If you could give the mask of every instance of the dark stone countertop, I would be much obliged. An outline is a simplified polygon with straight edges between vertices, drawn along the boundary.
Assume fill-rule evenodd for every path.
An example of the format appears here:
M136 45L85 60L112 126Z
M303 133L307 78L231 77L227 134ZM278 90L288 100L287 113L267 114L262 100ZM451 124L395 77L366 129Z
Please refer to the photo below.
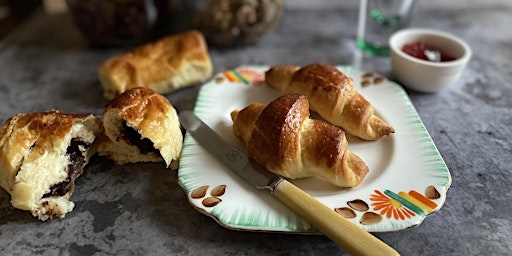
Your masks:
M450 88L434 94L407 92L451 172L452 180L445 205L417 227L401 231L374 234L404 255L509 255L512 250L512 48L512 6L504 4L458 8L424 8L414 16L413 26L440 29L456 34L468 42L473 51L473 57L459 80ZM324 236L235 231L226 229L191 207L173 172L158 164L136 164L119 167L109 161L96 157L91 160L84 173L77 181L77 188L71 199L77 205L64 219L40 222L26 212L15 209L10 205L8 193L0 189L0 255L334 255L344 255L343 251ZM107 102L103 97L97 74L98 65L108 57L128 49L91 49L74 26L68 14L50 15L40 11L0 42L0 122L20 112L33 112L57 109L63 112L100 114ZM278 28L255 45L228 50L210 49L215 73L242 65L273 65L287 63L303 65L318 61L344 65L355 65L365 70L377 72L392 79L389 59L365 57L358 53L354 43L357 19L357 7L340 5L323 8L289 8ZM200 85L166 95L178 110L192 108Z

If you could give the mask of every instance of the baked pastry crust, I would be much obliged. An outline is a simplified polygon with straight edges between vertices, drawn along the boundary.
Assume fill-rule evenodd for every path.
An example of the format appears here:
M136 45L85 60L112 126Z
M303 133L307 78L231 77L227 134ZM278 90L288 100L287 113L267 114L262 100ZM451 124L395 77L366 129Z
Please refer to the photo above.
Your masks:
M117 55L112 57L101 64L98 71L100 81L104 91L104 97L108 99L113 99L118 95L132 88L139 87L146 87L158 93L163 94L169 93L181 88L205 81L212 75L212 66L207 47L204 37L199 31L191 30L182 33L162 38L154 42L146 44L126 53Z
M360 184L368 172L368 168L362 160L348 149L348 143L344 132L340 128L319 120L309 118L309 103L304 95L296 94L287 94L274 100L266 106L258 103L252 104L241 110L233 111L231 115L233 120L233 134L245 143L248 156L271 171L284 177L293 179L314 176L319 177L339 187L354 187Z
M73 209L74 205L69 199L74 190L74 181L82 172L90 157L94 153L88 149L101 129L101 123L98 118L92 115L70 114L61 113L57 111L49 112L25 113L14 116L5 121L0 131L0 184L11 196L11 204L16 208L31 211L33 215L41 220L57 217L61 218Z
M133 88L116 97L105 109L102 117L105 134L100 137L96 146L99 155L113 160L117 164L121 165L129 163L144 162L160 162L165 161L167 167L176 168L182 150L183 138L178 117L176 111L168 100L163 96L147 88Z
M384 136L388 136L394 132L394 128L374 114L374 110L371 104L360 94L355 89L352 79L347 76L336 68L330 65L323 63L315 63L303 67L287 65L277 66L273 67L266 72L265 79L267 84L271 87L286 93L299 93L304 95L308 98L312 110L315 111L326 120L332 124L341 127L348 133L366 140L376 140Z

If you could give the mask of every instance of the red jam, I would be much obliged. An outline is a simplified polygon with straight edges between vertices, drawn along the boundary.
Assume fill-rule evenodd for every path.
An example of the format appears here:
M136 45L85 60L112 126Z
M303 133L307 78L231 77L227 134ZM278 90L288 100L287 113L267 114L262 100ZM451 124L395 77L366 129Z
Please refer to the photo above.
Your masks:
M443 62L455 60L456 58L453 57L444 53L439 50L434 48L427 45L422 42L412 42L414 43L407 44L402 47L402 51L416 58L428 61L435 62Z

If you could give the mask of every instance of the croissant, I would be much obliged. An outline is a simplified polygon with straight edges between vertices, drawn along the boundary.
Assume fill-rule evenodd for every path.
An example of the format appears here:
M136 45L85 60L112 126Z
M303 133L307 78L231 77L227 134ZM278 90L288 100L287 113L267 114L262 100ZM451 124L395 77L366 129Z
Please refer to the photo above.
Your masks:
M248 156L271 171L284 177L293 179L305 177L316 176L328 181L339 187L354 187L360 184L368 172L368 168L364 162L347 148L348 144L344 131L340 128L319 120L310 119L309 103L305 95L295 94L286 94L276 99L267 105L256 103L250 105L241 110L236 110L231 113L234 135L245 143Z
M299 93L305 95L308 99L311 105L311 109L316 112L326 120L332 124L343 128L346 132L366 140L375 140L380 138L385 135L389 135L395 132L393 128L374 114L374 110L370 103L360 94L355 89L352 80L336 68L330 65L322 63L315 63L303 67L286 65L273 67L266 72L265 78L267 84L271 87L286 93Z

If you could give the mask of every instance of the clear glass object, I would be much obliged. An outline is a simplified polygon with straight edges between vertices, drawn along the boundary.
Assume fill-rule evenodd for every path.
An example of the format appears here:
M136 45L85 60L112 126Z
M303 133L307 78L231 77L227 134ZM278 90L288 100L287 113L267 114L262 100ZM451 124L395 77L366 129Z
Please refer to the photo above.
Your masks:
M414 0L360 0L358 28L356 43L359 48L364 52L370 55L381 56L385 56L389 55L388 40L391 34L398 30L409 26L412 11L414 4Z

